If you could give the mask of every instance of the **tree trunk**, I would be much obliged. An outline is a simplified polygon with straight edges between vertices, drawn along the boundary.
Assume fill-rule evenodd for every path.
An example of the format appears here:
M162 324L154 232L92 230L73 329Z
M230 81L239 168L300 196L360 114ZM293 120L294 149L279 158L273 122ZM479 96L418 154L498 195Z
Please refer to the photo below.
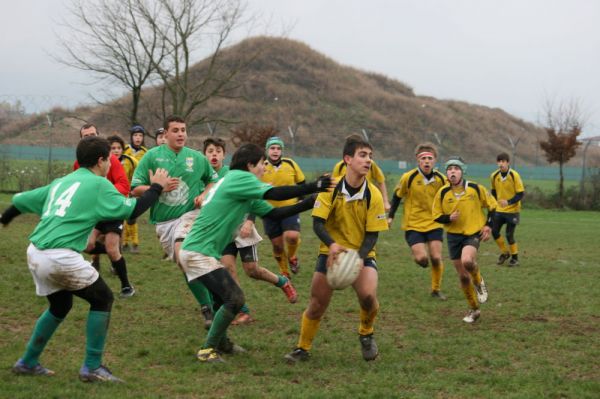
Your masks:
M133 88L132 89L132 105L130 118L131 126L136 125L134 124L138 123L137 117L139 109L139 104L141 96L141 87L135 87Z

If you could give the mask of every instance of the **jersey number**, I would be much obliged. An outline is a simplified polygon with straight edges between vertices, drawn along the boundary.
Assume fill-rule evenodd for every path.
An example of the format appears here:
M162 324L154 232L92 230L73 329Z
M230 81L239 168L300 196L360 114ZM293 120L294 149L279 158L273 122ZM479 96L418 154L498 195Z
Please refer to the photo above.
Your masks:
M202 203L202 206L204 206L210 202L214 196L218 188L223 182L224 178L222 178L212 187L207 196Z
M66 213L66 210L70 207L72 198L79 187L81 182L77 182L73 184L63 192L60 195L55 201L54 198L59 187L60 183L52 190L51 194L48 208L44 214L44 216L49 215L52 209L57 208L53 214L60 217L64 217Z

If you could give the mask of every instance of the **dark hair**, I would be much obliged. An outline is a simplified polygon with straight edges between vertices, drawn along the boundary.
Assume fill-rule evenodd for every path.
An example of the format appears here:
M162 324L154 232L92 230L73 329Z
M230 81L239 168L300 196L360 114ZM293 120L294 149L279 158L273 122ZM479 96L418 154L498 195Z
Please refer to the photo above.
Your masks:
M182 117L175 115L170 115L165 119L163 127L165 129L165 133L167 131L171 122L186 123L184 119Z
M504 152L497 155L497 162L501 161L505 161L510 162L510 158L508 154Z
M255 144L244 144L238 148L233 155L230 164L230 170L243 170L248 171L248 164L255 166L264 158L264 153L261 147L260 147Z
M343 156L347 155L353 157L354 157L356 150L362 148L368 148L373 150L371 144L364 139L358 135L352 135L347 137L343 150Z
M96 136L88 136L79 141L76 150L76 156L80 167L92 167L96 165L99 158L105 159L109 157L110 151L110 144L107 139Z
M120 144L123 150L125 150L125 143L123 139L118 135L112 135L106 138L110 145L111 145L116 142Z
M221 147L224 153L225 153L226 149L226 144L224 140L220 138L208 138L204 140L203 145L203 153L205 153L208 147L208 146L213 145L216 147Z
M82 132L82 131L90 128L93 127L94 127L98 136L100 133L99 129L93 124L91 123L86 123L81 127L79 132L81 138Z

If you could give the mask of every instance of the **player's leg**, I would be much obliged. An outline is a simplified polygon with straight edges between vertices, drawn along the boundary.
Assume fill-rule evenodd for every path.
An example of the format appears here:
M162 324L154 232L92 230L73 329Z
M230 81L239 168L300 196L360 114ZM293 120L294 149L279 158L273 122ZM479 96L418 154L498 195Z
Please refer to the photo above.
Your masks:
M129 237L132 245L131 252L134 253L139 253L139 231L137 221L136 219L130 219L132 220L128 220L125 222L126 228L128 228L129 229L130 237Z
M519 265L518 254L518 246L515 239L514 235L516 228L517 224L515 223L507 222L506 233L506 237L509 244L511 258L509 262L509 266L515 266Z
M273 256L279 268L281 274L282 274L289 278L290 274L287 257L284 246L283 231L280 221L268 218L263 218L264 229L272 244Z
M477 293L477 298L479 303L486 303L488 295L486 285L480 273L480 270L477 264L477 254L479 243L479 241L473 243L473 240L468 240L462 251L461 262L470 275L475 289Z
M501 253L496 264L500 265L504 264L505 261L509 259L510 255L504 239L501 234L501 229L505 221L504 217L500 213L495 213L493 217L492 235L496 243L499 248Z
M236 259L238 251L235 242L230 242L224 250L220 261L231 275L239 286L239 278L237 272L237 268ZM250 315L250 310L247 304L244 304L241 309L239 313L231 324L236 325L248 324L254 321Z
M412 256L415 263L423 268L427 268L429 264L428 260L428 256L425 243L426 241L425 236L423 233L412 230L407 230L405 233L405 240L410 247Z
M129 281L128 276L126 262L120 251L120 239L123 223L122 221L105 222L105 240L106 252L119 279L121 284L121 289L120 298L127 298L135 295L135 290Z
M293 215L281 221L282 225L284 240L286 246L287 260L292 273L297 274L300 266L297 254L301 242L300 231L300 215Z
M378 348L373 336L374 327L374 322L379 310L379 303L377 299L378 273L374 259L367 258L365 261L365 267L362 268L357 279L353 284L360 306L360 313L359 336L363 358L367 361L374 360L378 355Z
M442 242L441 238L444 232L440 231L438 239L434 239L427 242L432 268L431 269L431 296L438 299L443 300L447 299L441 290L441 284L444 271L444 266L442 256Z
M470 274L464 266L462 262L462 255L464 246L464 242L466 238L465 235L448 233L447 236L447 242L450 258L452 261L459 278L461 288L469 305L469 310L463 321L470 323L474 322L479 316L479 303L478 305L475 289Z

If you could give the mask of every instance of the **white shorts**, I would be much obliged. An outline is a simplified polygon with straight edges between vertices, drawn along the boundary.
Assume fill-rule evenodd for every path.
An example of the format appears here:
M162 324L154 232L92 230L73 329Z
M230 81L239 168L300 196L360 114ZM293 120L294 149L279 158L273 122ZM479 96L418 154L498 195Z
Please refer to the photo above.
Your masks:
M177 239L184 239L191 229L196 218L199 213L200 209L195 209L184 214L178 218L156 224L155 230L164 252L168 255L170 259L174 260L175 243Z
M56 249L40 250L31 243L27 250L28 266L36 286L36 294L40 296L46 296L62 290L73 291L82 289L91 285L98 279L99 275L89 262L85 260L81 254L75 251L68 249Z
M220 268L224 268L224 265L220 263L217 259L197 252L184 250L182 249L179 255L180 264L189 282L190 281Z

